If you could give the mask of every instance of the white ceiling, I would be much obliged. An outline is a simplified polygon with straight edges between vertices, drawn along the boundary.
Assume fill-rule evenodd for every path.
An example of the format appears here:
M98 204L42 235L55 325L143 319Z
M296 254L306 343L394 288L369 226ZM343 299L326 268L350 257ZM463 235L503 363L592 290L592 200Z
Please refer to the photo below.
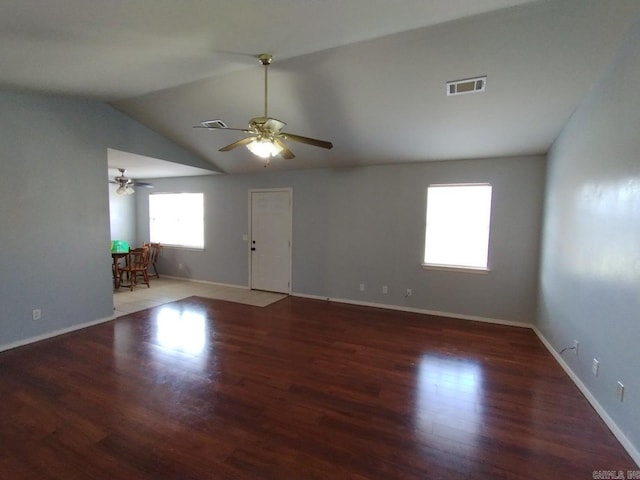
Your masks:
M202 119L221 118L231 126L244 128L249 118L263 113L263 72L254 56L265 51L275 55L269 78L269 114L288 123L285 131L333 141L332 151L291 143L296 159L273 161L269 169L345 166L545 153L576 106L606 67L630 27L640 14L640 2L631 0L271 0L159 0L0 0L0 88L76 96L106 101L210 162L215 169L230 173L263 170L261 164L244 147L225 154L216 150L240 138L239 132L192 129ZM446 97L445 81L487 74L487 90L481 94ZM147 172L140 177L152 178L154 172Z
M107 153L108 163L108 174L111 179L121 175L120 169L125 169L125 176L134 180L139 179L147 179L173 177L201 176L215 174L216 172L194 167L131 153L109 148Z
M254 65L253 55L268 51L283 59L438 23L527 2L532 0L322 0L114 0L102 1L80 0L0 0L0 63L3 67L0 77L0 85L114 100L140 95Z

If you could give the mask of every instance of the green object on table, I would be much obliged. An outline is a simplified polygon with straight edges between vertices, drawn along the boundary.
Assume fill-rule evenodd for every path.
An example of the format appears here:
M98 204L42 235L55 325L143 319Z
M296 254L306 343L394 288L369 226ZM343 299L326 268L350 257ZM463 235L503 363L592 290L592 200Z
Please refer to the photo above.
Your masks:
M126 241L122 240L112 240L111 243L111 252L114 253L128 253L130 248L129 249L129 245Z

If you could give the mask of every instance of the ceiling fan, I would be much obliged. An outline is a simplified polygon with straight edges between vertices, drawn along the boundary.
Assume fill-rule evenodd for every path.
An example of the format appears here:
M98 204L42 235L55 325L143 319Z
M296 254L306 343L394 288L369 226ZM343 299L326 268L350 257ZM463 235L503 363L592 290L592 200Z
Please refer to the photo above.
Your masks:
M222 152L226 152L241 146L245 146L254 154L265 159L265 167L271 157L278 155L288 160L296 157L283 141L288 140L328 149L333 147L332 142L302 136L282 131L286 123L268 116L267 108L268 67L272 62L272 54L262 54L257 57L265 68L264 85L264 116L251 118L248 123L250 128L230 128L220 119L203 121L193 128L204 128L210 130L232 130L244 132L251 135L218 149Z
M122 168L118 168L120 175L115 177L114 180L109 180L109 183L119 185L116 191L117 195L130 195L136 192L132 186L148 188L153 188L152 184L143 182L135 181L125 176L126 170Z

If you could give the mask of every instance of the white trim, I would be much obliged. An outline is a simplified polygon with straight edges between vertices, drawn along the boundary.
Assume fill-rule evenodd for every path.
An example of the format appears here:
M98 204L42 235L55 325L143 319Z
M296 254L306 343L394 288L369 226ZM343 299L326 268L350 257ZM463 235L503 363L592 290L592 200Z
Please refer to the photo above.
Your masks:
M536 326L530 323L488 318L484 317L444 312L401 306L327 297L292 292L291 296L349 304L415 313L433 315L452 318L526 328L532 329L539 339L584 396L605 423L609 429L638 466L640 466L640 452L633 444L601 405L585 385L548 341Z
M61 335L107 322L114 320L117 316L113 315L112 316L99 319L68 327L51 332L46 333L0 346L0 352L1 352L19 347L34 343Z
M300 293L295 292L291 292L290 295L294 297L304 298L309 299L327 301L332 301L331 297L326 297L315 295Z
M291 296L348 304L399 311L452 318L489 323L507 326L511 326L523 328L532 328L531 324L526 322L522 322L471 315L431 310L405 306L378 303L331 297L325 297L294 292L291 292Z
M421 265L423 269L427 270L444 271L478 274L488 274L491 270L487 267L476 267L464 266L448 265L438 264L422 263Z
M433 270L461 272L467 273L486 274L490 272L489 264L491 253L491 243L493 200L493 184L483 182L481 183L457 183L435 184L429 184L426 189L425 194L424 236L423 249L423 253L421 265L424 270ZM477 266L461 264L445 263L438 263L431 261L427 261L427 246L430 229L429 226L430 211L433 212L434 197L429 201L430 193L434 192L438 189L444 188L453 189L469 188L471 187L488 187L489 191L488 220L486 242L486 256L484 266ZM435 205L439 205L437 201Z
M446 187L467 186L492 186L492 184L488 182L479 182L463 183L465 182L459 183L454 183L437 183L429 184L428 187Z
M560 355L552 346L539 329L535 325L531 325L532 329L546 348L585 397L607 426L638 466L640 466L640 452L633 444L601 405L595 397Z
M206 251L206 247L194 247L179 245L161 243L161 247L163 248L184 250L195 251Z
M537 327L533 324L492 318L423 309L401 306L320 296L295 292L291 292L290 296L319 300L400 311L438 316L510 326L532 329L546 348L577 387L638 466L640 466L640 452L627 437L580 379L548 341ZM117 317L112 316L68 327L58 330L0 346L0 352L23 346L74 331L86 328L113 320ZM246 289L250 288L246 286L227 284L165 275L162 277L198 283Z
M162 278L178 280L187 282L198 283L216 286L238 288L247 290L250 288L246 285L241 285L222 283L190 278L184 277L174 276L163 274Z
M256 188L248 190L248 239L247 244L248 266L248 277L249 289L253 289L252 278L252 257L251 253L252 237L252 193L277 192L288 192L289 196L289 230L288 234L289 244L289 264L288 287L287 292L273 292L276 293L283 293L291 295L292 289L292 280L293 258L292 254L293 244L293 204L293 187L278 187L274 188Z
M207 243L206 235L205 220L207 212L206 208L206 196L204 192L152 192L147 195L148 215L147 221L149 228L149 242L159 242L163 247L196 251L205 251ZM151 240L151 225L152 221L151 212L151 201L152 197L161 195L167 196L169 195L174 196L200 196L202 200L202 245L184 244L172 244L157 238Z

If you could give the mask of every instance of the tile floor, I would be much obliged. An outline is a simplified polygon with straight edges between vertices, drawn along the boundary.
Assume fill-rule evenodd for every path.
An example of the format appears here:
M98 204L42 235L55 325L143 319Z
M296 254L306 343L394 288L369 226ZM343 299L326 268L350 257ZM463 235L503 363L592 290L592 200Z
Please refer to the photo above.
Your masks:
M150 288L140 284L131 291L126 287L115 290L113 295L114 303L114 316L118 317L124 315L159 305L191 296L199 296L224 300L261 307L269 305L287 296L283 294L251 290L245 288L225 286L168 278L150 279Z

